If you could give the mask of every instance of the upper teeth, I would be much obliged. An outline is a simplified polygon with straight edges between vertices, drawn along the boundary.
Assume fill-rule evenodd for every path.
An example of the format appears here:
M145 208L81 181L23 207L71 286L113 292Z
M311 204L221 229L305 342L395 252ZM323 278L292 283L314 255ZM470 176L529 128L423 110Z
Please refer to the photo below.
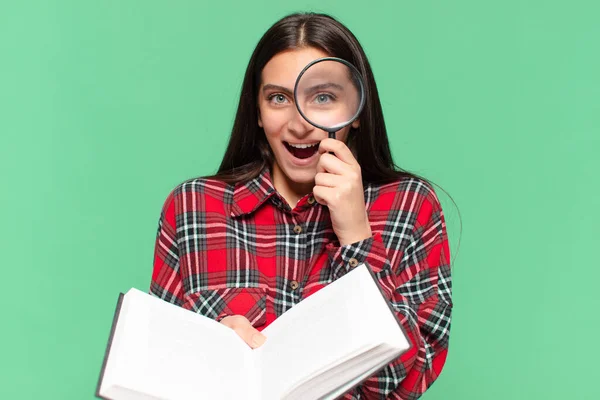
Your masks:
M314 146L318 144L319 143L307 144L293 144L289 143L290 146L296 148L300 148L302 149Z

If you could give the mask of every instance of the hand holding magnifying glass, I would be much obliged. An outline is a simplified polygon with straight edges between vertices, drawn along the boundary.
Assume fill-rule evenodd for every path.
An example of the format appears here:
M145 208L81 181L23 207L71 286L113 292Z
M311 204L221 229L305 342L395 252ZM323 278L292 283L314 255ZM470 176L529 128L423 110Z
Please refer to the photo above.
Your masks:
M329 208L333 229L341 245L351 244L370 237L371 231L365 205L360 167L349 148L342 142L334 140L338 131L356 121L365 104L365 91L363 81L359 72L353 65L342 59L331 57L316 59L306 66L298 76L294 89L294 98L297 109L304 119L312 125L327 132L329 137L321 142L319 151L322 153L318 163L313 194L316 200ZM330 154L323 154L326 150Z

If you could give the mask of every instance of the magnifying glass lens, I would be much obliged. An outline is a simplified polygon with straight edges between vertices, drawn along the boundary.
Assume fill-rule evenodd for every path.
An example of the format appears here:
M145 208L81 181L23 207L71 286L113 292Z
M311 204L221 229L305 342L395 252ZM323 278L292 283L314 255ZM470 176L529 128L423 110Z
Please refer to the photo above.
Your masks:
M322 129L333 132L353 122L357 117L363 102L363 89L358 71L339 61L333 60L324 60L311 65L299 76L295 89L296 105L300 112L309 123Z

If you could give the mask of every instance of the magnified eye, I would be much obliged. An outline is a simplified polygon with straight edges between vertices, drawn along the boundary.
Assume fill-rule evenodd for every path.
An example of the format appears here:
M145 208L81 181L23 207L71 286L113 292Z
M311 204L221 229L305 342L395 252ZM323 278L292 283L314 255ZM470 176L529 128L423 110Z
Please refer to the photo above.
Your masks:
M326 104L334 100L334 98L332 95L324 93L322 93L315 96L315 103L320 104Z

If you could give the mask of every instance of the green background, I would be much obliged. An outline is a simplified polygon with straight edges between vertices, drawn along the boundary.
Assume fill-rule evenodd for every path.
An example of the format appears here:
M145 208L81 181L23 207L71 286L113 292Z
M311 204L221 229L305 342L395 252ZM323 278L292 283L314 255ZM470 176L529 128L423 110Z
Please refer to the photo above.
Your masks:
M424 399L598 399L598 285L600 133L600 4L596 1L363 1L114 1L2 1L0 8L0 165L2 173L1 283L2 305L0 399L92 399L118 292L134 287L146 290L150 280L155 232L162 202L173 187L185 179L214 172L225 149L246 64L258 39L273 22L290 12L304 10L328 12L337 17L357 35L370 58L378 84L397 164L434 180L453 196L462 214L463 230L458 254L458 213L443 195L454 253L454 310L450 354L444 371Z

